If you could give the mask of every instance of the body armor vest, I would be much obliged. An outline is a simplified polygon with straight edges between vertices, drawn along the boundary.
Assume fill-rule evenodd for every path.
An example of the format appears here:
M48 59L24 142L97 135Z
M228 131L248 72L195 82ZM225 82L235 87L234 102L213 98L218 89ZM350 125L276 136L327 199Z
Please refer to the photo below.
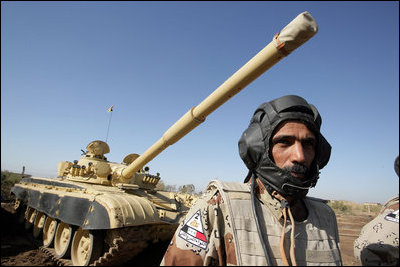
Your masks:
M295 222L295 253L297 265L342 265L339 244L339 236L335 214L329 206L322 202L313 198L305 197L304 201L309 213L308 218L302 222ZM233 229L233 241L235 245L237 264L251 266L267 264L257 230L251 206L250 184L232 182L223 182L216 180L209 183L208 189L217 188L226 204ZM263 233L267 238L268 242L267 246L273 265L284 265L280 253L279 248L283 219L279 220L272 214L268 206L259 202L257 206ZM285 235L285 249L286 255L289 255L290 240L290 232L292 227L288 221L286 228Z

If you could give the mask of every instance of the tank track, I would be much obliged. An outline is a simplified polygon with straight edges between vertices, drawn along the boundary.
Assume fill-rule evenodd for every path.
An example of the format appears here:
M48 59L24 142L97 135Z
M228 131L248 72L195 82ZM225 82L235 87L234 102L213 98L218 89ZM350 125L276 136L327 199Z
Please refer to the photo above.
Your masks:
M100 266L119 265L133 258L147 247L148 247L153 230L154 227L150 225L143 225L145 226L131 227L109 230L107 230L112 232L113 239L107 242L110 248L98 259L93 262L90 266ZM56 256L54 248L48 248L41 246L38 248L47 255L60 266L73 266L72 259L61 259Z

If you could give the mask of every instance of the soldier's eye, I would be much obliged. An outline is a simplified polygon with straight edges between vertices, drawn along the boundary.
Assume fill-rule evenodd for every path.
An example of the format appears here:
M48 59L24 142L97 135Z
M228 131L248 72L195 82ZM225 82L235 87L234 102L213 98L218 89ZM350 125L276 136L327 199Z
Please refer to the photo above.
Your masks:
M315 139L311 138L308 138L302 141L303 145L304 146L308 148L315 148L316 143Z
M291 145L292 141L293 143L293 138L292 138L288 136L278 136L274 138L273 137L272 144L275 145L280 145L284 146Z

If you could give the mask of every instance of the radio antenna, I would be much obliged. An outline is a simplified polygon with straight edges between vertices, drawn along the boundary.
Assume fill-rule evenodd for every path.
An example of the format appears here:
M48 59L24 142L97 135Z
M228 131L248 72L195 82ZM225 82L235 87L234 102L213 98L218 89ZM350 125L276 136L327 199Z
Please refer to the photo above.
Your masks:
M107 133L105 142L107 143L108 138L109 130L110 125L113 111L113 105L111 105L111 107L106 111L110 113L109 121L107 129Z

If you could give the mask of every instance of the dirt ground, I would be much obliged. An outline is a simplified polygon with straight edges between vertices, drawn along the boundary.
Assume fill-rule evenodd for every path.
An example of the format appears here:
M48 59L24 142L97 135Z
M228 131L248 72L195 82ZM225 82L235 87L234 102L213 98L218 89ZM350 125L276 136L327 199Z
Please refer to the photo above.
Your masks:
M354 256L353 248L353 244L355 240L359 235L360 231L363 226L374 218L374 216L366 214L360 215L354 215L336 214L338 223L339 233L341 252L343 263L344 266L360 266L361 264Z
M35 241L31 232L27 232L24 228L24 225L17 224L12 203L1 203L1 220L2 224L1 233L1 266L55 266L58 264L55 262L35 245ZM135 265L140 266L154 266L159 265L170 241L166 242L161 242L152 246L151 250L146 250L136 256L134 260L129 261L121 266L131 266Z
M22 225L16 224L16 217L13 213L12 203L1 203L1 217L2 221L1 240L1 266L53 266L57 264L34 245L34 241L32 235L24 230ZM344 215L340 214L336 216L338 221L342 256L344 266L357 266L361 264L353 257L353 243L360 231L361 227L374 217L371 215ZM133 264L146 265L158 265L162 258L163 252L168 244L160 244L160 247L153 249L150 257L148 254L141 255L133 262L129 262L123 265L129 266Z
M1 234L1 265L8 266L52 266L56 264L50 259L34 245L33 239L32 235L26 233L21 225L17 225L12 206L8 203L1 203L1 219L2 223Z

